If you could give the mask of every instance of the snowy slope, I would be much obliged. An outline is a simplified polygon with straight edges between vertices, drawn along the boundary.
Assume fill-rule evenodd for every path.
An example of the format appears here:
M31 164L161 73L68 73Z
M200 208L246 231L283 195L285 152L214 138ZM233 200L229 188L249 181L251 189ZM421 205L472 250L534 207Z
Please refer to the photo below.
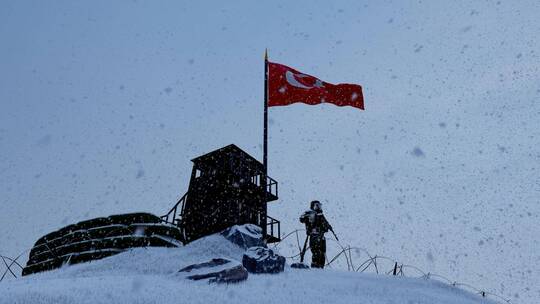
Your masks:
M269 214L282 221L283 233L302 227L297 219L313 198L323 201L326 214L343 243L362 248L478 288L501 294L517 303L535 304L540 296L540 118L540 5L538 1L354 1L274 1L261 5L260 1L161 3L138 1L47 2L2 1L0 16L0 254L14 256L31 247L40 236L71 223L95 217L141 210L163 215L187 189L191 167L190 159L232 142L260 159L262 155L262 60L264 48L268 47L271 60L289 65L327 81L359 83L364 86L367 110L363 112L348 108L297 105L270 109L269 174L280 183L280 200L271 204ZM280 248L287 254L294 252L295 240L289 240ZM339 247L329 242L329 251L335 253Z
M30 303L34 304L87 303L216 303L362 303L381 304L385 303L448 304L463 303L461 304L492 303L477 296L435 281L397 277L387 277L331 270L297 270L287 267L284 273L273 275L250 275L247 281L236 284L218 286L204 282L196 282L185 280L177 271L183 267L193 263L203 262L215 257L222 257L241 260L242 250L217 234L197 241L185 247L174 249L157 248L137 249L112 257L90 263L77 265L0 284L0 303Z

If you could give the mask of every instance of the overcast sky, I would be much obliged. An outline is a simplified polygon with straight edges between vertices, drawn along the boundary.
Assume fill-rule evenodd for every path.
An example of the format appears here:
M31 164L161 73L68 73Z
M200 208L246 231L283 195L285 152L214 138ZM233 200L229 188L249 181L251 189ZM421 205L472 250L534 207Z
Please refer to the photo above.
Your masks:
M312 107L300 104L270 109L269 174L280 182L280 200L270 207L271 214L282 221L282 232L299 228L298 216L313 198L322 200L328 216L345 241L462 281L474 282L522 303L532 303L538 298L540 189L540 20L539 1L226 1L0 1L0 169L0 253L13 256L32 246L39 236L76 221L118 213L145 211L162 214L187 190L191 167L190 159L232 142L261 159L262 127L263 53L268 47L270 59L333 83L358 83L364 87L366 111L325 105Z

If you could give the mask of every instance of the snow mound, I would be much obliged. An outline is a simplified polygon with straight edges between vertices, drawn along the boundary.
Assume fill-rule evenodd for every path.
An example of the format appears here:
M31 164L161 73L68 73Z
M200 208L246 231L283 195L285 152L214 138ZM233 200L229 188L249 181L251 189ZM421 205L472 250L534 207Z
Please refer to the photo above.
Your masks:
M445 284L429 280L374 275L332 270L298 270L286 267L284 272L276 275L250 275L248 280L237 284L221 285L209 284L203 281L190 281L177 272L186 266L218 258L240 261L244 252L241 248L225 239L222 235L217 234L200 239L180 248L138 248L104 259L10 280L0 283L0 303L31 303L35 304L70 303L119 303L263 303L390 303L442 304L459 303L492 303L480 297Z

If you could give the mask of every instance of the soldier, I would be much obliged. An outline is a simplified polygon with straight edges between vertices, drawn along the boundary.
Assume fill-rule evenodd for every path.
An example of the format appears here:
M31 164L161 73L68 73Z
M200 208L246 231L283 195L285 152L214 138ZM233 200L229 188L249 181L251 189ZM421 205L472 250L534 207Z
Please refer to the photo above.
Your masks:
M329 231L333 231L331 226L325 218L322 209L322 204L316 200L311 202L310 209L303 214L300 218L300 222L306 224L306 232L309 238L309 243L312 254L312 261L311 268L324 268L326 257L326 240L324 234Z

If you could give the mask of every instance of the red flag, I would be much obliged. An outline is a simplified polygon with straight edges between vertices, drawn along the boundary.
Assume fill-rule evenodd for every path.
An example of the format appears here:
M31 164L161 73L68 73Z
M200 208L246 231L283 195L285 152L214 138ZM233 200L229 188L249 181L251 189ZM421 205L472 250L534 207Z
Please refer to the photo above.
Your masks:
M350 106L364 110L364 102L361 85L352 84L338 84L336 85L324 82L312 76L300 72L287 66L276 63L268 62L269 75L268 78L268 91L269 95L268 102L268 106L285 106L293 103L300 102L312 105L324 103L331 103L338 106Z

